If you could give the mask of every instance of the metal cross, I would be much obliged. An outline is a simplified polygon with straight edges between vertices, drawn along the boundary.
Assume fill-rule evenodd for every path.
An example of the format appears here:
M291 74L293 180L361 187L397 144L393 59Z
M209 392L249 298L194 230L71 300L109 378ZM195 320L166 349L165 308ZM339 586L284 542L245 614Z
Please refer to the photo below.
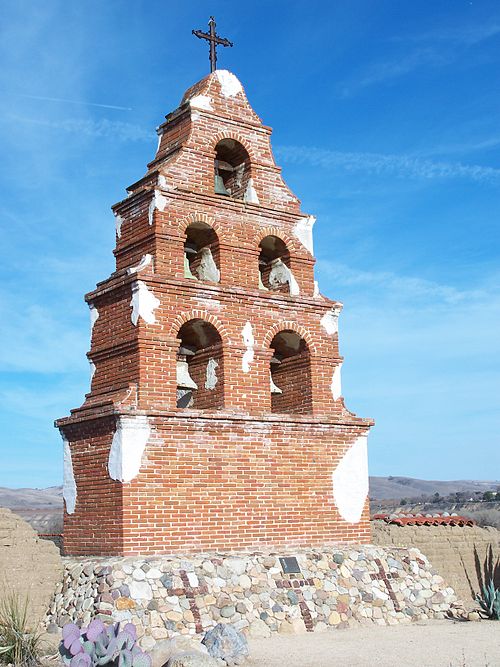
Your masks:
M212 15L208 23L210 32L206 33L199 30L192 30L192 34L198 37L198 38L207 40L210 44L210 53L209 57L211 66L211 72L215 72L217 59L216 46L219 45L227 47L232 47L233 43L227 39L219 37L216 33L216 25L214 17Z

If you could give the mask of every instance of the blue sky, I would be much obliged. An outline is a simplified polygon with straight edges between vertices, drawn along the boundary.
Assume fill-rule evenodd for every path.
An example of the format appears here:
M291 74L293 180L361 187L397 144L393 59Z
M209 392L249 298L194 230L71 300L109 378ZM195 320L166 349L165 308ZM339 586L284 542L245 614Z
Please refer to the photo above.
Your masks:
M453 0L383 1L256 0L252 3L192 0L188 3L105 1L3 0L0 33L0 213L2 222L0 304L0 429L0 486L45 486L61 483L61 441L51 422L81 403L88 386L89 315L82 296L113 270L114 222L109 206L124 197L124 188L141 177L156 148L155 128L178 104L185 89L208 73L207 47L191 35L191 28L204 28L211 13L216 15L220 34L234 40L235 48L220 51L219 67L232 70L242 81L250 101L265 123L274 127L273 146L287 182L302 201L304 211L315 215L316 270L322 292L345 303L340 325L344 393L348 407L377 421L369 442L371 474L443 479L499 479L500 411L500 269L499 265L500 165L500 7L498 2Z

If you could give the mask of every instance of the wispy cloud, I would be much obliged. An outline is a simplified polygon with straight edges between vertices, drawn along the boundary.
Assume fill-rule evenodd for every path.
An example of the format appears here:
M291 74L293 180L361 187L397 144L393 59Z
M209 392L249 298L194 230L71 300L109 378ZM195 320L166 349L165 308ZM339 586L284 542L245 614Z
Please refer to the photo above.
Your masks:
M278 159L285 163L296 164L309 164L323 168L340 169L350 172L363 172L376 175L389 175L401 178L424 179L464 179L493 184L500 184L500 169L478 165L471 165L454 162L434 161L409 155L388 154L357 152L346 152L302 146L279 146L275 150Z
M4 296L0 299L0 312L3 324L0 339L0 367L3 372L64 373L85 368L85 353L88 348L88 332L77 322L68 323L65 312L58 309L56 303L45 306L27 304L20 298Z
M386 298L396 298L406 303L410 302L414 307L420 307L422 300L427 302L431 299L434 304L438 302L444 305L453 306L461 304L484 303L492 297L492 291L483 287L463 290L453 286L442 284L416 276L403 276L389 271L369 271L353 268L345 264L319 259L318 268L322 273L336 284L341 284L350 287L363 288L361 295L368 286L372 292L383 291ZM500 298L500 288L497 294Z
M500 23L493 23L489 24L467 25L453 27L416 34L406 35L404 38L400 37L396 41L403 41L424 42L433 41L450 42L458 45L471 46L500 35Z
M407 52L395 54L393 58L379 61L369 65L364 72L351 81L344 83L340 89L340 97L349 97L358 91L370 86L395 80L421 68L434 68L446 66L454 62L465 48L474 47L500 34L500 24L494 23L490 25L463 26L432 31L424 33L399 36L393 39L394 43L404 44L406 49L409 43L411 47Z
M119 106L99 103L89 102L77 100L72 100L54 97L39 96L35 95L23 94L18 94L19 97L30 99L60 103L88 106L96 107L114 110L128 111L132 111L132 108L128 107Z
M89 137L96 138L113 138L113 140L128 141L150 141L154 138L154 134L151 130L141 126L125 122L106 119L97 120L72 118L56 120L9 115L0 118L0 122L15 123L24 123L34 125L39 125L70 133L75 133Z

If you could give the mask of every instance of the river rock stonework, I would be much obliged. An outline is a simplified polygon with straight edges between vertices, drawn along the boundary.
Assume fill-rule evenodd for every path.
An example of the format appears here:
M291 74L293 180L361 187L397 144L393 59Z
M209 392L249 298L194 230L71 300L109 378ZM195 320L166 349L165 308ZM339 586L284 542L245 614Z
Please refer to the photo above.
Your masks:
M150 558L65 559L64 582L59 586L46 619L61 626L70 621L86 624L97 615L103 620L132 622L136 625L142 648L151 650L157 641L179 634L201 635L218 623L229 623L249 636L269 636L272 632L295 633L347 627L358 624L390 625L430 618L444 618L456 601L455 593L434 570L425 556L417 549L346 545L279 555L295 555L301 574L284 574L278 555L274 553L234 554L201 554L194 556L166 556Z

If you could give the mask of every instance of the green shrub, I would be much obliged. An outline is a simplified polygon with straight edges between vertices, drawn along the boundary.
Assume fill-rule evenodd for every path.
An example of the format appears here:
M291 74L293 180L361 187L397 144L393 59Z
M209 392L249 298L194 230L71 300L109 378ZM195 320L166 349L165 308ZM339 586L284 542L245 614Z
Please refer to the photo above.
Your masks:
M488 585L484 584L482 588L483 596L477 595L476 600L480 605L483 611L487 616L489 618L495 620L500 620L500 589L495 588L493 579L490 579Z
M29 627L28 619L28 599L21 600L18 595L11 593L2 598L0 602L0 662L18 667L31 667L39 662L41 647L41 634Z

